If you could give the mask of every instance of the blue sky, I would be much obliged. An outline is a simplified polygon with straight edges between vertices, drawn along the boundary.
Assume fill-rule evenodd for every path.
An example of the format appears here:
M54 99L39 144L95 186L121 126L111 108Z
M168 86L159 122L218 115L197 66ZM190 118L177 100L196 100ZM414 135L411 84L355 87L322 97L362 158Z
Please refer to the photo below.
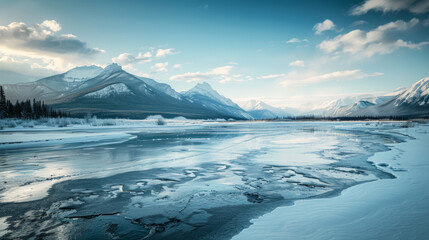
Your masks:
M399 87L406 87L429 74L429 0L293 1L56 1L18 1L0 1L0 82L14 82L13 73L19 73L34 79L65 71L75 66L95 64L102 66L115 62L131 73L152 78L169 84L178 91L187 90L198 82L206 81L222 94L240 103L250 99L259 99L276 106L297 106L309 103L316 104L327 99L364 93L380 93L392 91Z

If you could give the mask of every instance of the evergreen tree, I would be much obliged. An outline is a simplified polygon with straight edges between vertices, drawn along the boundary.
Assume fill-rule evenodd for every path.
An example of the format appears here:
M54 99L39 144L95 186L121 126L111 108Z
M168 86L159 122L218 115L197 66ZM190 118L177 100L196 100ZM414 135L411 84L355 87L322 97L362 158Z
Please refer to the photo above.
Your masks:
M16 118L22 118L22 108L20 102L17 100L15 104L15 114L14 114Z
M0 86L0 118L17 118L34 119L38 119L42 117L68 117L71 115L63 111L57 110L59 111L54 110L49 107L42 101L34 99L31 101L30 99L19 101L17 100L15 104L14 104L9 100L5 97L5 93L3 88L4 87Z
M31 102L28 98L24 103L23 101L24 108L23 106L24 110L24 116L22 116L26 119L31 119L32 117L32 109Z
M6 118L7 116L7 110L6 99L4 91L2 86L0 86L0 118Z
M9 118L17 117L15 115L15 109L14 105L9 101L11 100L7 100L7 104L6 102L7 108L7 113Z

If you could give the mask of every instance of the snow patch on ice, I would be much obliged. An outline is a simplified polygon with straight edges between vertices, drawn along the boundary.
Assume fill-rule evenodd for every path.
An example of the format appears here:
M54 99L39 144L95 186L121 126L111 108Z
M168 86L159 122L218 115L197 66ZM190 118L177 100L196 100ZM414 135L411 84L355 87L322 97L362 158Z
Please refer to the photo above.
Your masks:
M8 229L7 231L7 229L9 225L6 221L6 219L9 217L0 217L0 238L10 232Z

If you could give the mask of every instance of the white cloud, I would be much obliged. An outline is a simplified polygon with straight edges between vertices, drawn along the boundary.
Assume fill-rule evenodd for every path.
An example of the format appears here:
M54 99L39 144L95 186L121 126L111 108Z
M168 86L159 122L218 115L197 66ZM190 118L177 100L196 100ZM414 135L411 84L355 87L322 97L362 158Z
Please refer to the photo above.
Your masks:
M392 32L405 31L413 27L419 23L418 19L414 18L407 22L400 20L382 25L370 31L356 30L351 31L348 33L339 35L333 39L325 40L317 46L327 53L332 53L337 54L344 53L363 56L370 57L376 54L388 54L400 48L420 49L423 45L429 44L429 42L423 42L417 43L407 42L401 39L396 39L390 35Z
M327 19L320 23L317 23L313 28L313 29L315 32L315 34L320 34L325 31L332 30L335 28L335 25L331 20Z
M62 34L61 36L65 38L76 39L77 37L75 35L71 34ZM103 51L105 50L100 50Z
M407 10L412 13L420 14L424 13L429 12L429 0L366 0L364 3L351 9L351 15L361 15L366 13L371 10L381 11L385 13L388 12Z
M254 79L250 76L247 76L239 74L233 74L231 73L234 68L234 66L221 66L223 67L218 67L206 72L190 72L182 74L176 75L170 77L170 80L182 81L191 82L199 81L216 80L220 82L220 83L235 82L241 82L245 80L250 80Z
M368 77L379 76L384 74L376 72L374 73L365 73L358 69L350 70L338 71L322 74L304 73L292 72L278 79L282 86L301 85L305 85L336 80L345 80L360 79Z
M0 49L0 70L10 71L25 75L37 77L37 78L44 77L51 75L58 73L52 70L52 63L47 62L42 59L33 59L28 57L16 55L12 55Z
M287 43L298 43L301 41L297 38L293 38L291 39L286 42Z
M168 55L175 54L175 53L173 48L168 48L170 49L158 49L155 56L158 57L164 57Z
M15 51L36 53L54 56L58 56L60 55L67 56L71 54L78 55L83 55L87 57L101 52L101 50L87 47L86 43L79 40L74 35L68 34L57 35L54 33L61 29L60 25L54 20L47 20L42 23L34 26L29 26L22 22L13 22L6 26L0 26L0 47L6 49L10 49Z
M304 61L302 60L297 60L292 62L288 65L290 66L299 67L304 67Z
M308 42L308 39L303 39L301 40L297 38L293 38L285 42L288 43L286 44L293 43Z
M112 62L118 63L119 65L126 66L136 63L141 63L150 62L151 60L152 54L151 52L147 52L145 53L140 53L136 56L133 55L129 53L123 53L119 55L116 57L112 58Z
M357 26L365 24L367 24L367 22L363 20L359 20L354 22L350 25L354 27Z
M160 49L150 48L150 51L145 52L141 52L136 56L132 54L128 53L121 53L116 57L112 58L112 62L118 63L119 65L123 66L125 70L136 72L137 71L134 67L134 64L140 64L149 62L153 61L155 57L159 58L160 57L164 57L172 54L176 54L173 48L165 49ZM166 64L163 68L160 63L158 63L152 66L152 70L158 72L166 72L167 70L165 67L169 64ZM182 64L175 64L172 68L180 68Z
M40 25L42 28L45 27L50 29L55 32L57 32L61 30L61 26L54 20L45 20L45 21L40 24Z
M170 80L183 81L190 82L207 80L212 76L208 73L194 72L193 73L189 72L187 73L175 75L170 77Z
M229 75L231 71L234 67L232 66L221 66L223 67L219 67L212 69L214 70L209 71L210 74L217 75Z
M56 34L61 30L61 26L54 20L46 20L41 23L30 26L22 22L13 22L6 26L0 26L0 44L2 63L8 65L14 64L18 66L27 65L33 69L45 69L49 71L58 72L66 71L78 65L87 64L93 64L91 60L94 56L105 51L103 50L88 47L86 43L80 40L74 34Z
M138 73L137 75L142 77L149 78L150 78L150 75L146 73Z
M168 62L163 62L165 63L157 63L151 67L152 70L156 72L165 72L169 71L167 69Z
M269 75L265 75L257 78L260 79L275 79L285 76L285 74L273 74Z

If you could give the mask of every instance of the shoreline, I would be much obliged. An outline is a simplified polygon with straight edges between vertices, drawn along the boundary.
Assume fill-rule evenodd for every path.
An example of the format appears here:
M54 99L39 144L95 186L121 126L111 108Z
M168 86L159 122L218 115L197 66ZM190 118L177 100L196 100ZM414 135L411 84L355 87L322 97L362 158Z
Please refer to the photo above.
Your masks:
M252 225L232 238L234 240L256 239L267 238L274 240L299 238L300 239L351 239L355 238L368 239L422 239L428 236L429 212L429 195L426 190L429 184L425 175L429 169L429 161L424 161L429 153L428 149L423 147L429 142L429 126L425 125L424 130L415 128L403 130L406 134L413 131L410 135L417 139L389 145L390 151L377 153L368 159L379 166L386 163L399 168L395 173L396 179L381 179L363 184L359 184L343 190L338 196L330 198L304 199L295 201L293 206L280 207L251 221ZM382 167L386 172L393 172L386 167ZM413 152L412 148L420 149L420 152ZM411 185L412 189L406 189Z

